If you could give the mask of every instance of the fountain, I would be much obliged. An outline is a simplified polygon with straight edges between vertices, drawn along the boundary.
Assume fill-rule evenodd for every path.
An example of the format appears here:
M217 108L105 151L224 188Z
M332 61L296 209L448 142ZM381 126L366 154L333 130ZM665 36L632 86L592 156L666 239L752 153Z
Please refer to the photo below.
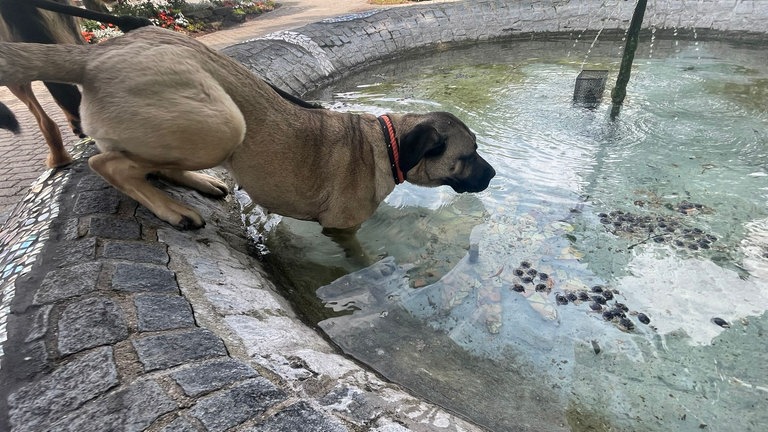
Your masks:
M759 394L761 372L744 369L762 354L744 344L765 324L768 294L761 280L768 275L768 264L747 253L745 242L754 247L767 214L759 182L767 156L761 147L766 131L764 107L739 95L743 88L762 88L768 69L759 48L723 42L690 41L655 31L652 58L648 46L637 48L645 60L623 120L608 123L593 98L591 110L567 110L578 97L563 94L575 69L590 73L564 54L575 45L587 46L556 33L531 35L525 39L444 51L430 58L416 57L376 66L312 94L334 109L375 112L444 109L462 114L478 136L479 145L503 169L498 182L477 198L447 193L434 198L413 187L399 187L378 214L361 228L360 238L369 255L383 259L364 270L353 266L310 224L283 220L267 235L274 265L293 270L286 281L299 293L310 318L347 353L409 389L492 430L693 430L734 426L747 430L763 421L763 410L737 408ZM617 39L608 35L590 45L591 62L609 70L618 67ZM720 156L734 147L743 149L730 157L741 161L725 170ZM707 408L706 401L715 393L729 395L718 410ZM593 96L606 84L604 71L596 75ZM726 112L734 134L718 133ZM742 362L728 356L729 348L748 353ZM709 365L729 359L713 375ZM740 296L724 298L735 289Z
M652 43L639 43L634 77L621 117L609 122L608 106L575 110L569 89L585 64L566 54L588 52L591 69L616 70L621 53L618 46L634 3L621 0L480 0L436 3L339 17L228 48L227 52L283 88L321 100L337 109L375 112L443 109L457 113L477 134L482 153L491 155L499 173L491 188L478 196L400 186L358 234L374 264L361 269L320 233L317 225L248 212L249 233L266 235L266 243L249 249L230 204L171 187L204 213L210 224L198 232L175 231L89 173L83 157L71 169L43 177L13 214L3 235L0 337L4 395L0 428L101 430L121 423L151 430L212 429L294 430L296 423L319 430L576 430L762 430L767 421L765 340L768 264L768 214L765 197L768 81L765 51L768 11L758 0L696 2L695 7L676 0L655 0L645 16ZM262 259L275 270L287 299L303 314L304 325L246 251L266 252ZM314 331L320 326L334 345Z

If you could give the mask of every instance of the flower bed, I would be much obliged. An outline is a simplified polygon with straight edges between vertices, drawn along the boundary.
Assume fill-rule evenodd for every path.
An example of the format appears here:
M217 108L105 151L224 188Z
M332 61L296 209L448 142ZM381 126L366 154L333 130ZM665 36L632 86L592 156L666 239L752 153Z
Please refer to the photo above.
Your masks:
M249 17L256 16L275 9L275 1L231 0L214 0L210 2L190 4L183 0L171 0L161 3L149 1L138 2L130 0L119 0L112 9L112 14L138 16L148 18L157 26L181 32L193 34L204 34L227 26L245 21ZM109 38L124 34L119 29L112 25L89 20L85 20L81 26L84 39L89 43L97 43Z

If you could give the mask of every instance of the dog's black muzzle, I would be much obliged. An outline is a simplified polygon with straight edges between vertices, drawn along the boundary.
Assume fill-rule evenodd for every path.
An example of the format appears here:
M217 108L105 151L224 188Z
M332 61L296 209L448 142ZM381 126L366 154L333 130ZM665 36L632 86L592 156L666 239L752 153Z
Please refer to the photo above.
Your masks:
M492 178L495 176L496 172L492 166L478 155L475 162L471 167L468 174L465 178L450 178L446 179L446 184L452 187L458 193L471 192L469 193L481 192L487 188Z

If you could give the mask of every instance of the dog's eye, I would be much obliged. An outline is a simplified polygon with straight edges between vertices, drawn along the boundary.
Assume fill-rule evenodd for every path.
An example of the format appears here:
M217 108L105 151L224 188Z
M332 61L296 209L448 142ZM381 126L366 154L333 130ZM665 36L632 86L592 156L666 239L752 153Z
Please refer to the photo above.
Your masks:
M444 152L446 148L446 144L444 140L438 144L434 147L426 152L424 156L427 157L434 157L439 156Z

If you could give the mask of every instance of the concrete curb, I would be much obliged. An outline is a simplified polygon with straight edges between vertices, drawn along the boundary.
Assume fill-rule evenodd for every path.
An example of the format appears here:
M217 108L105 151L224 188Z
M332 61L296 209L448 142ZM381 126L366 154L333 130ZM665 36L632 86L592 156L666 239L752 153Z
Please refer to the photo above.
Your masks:
M196 208L209 221L206 228L193 232L180 232L170 228L90 172L85 161L94 149L83 143L83 153L71 168L46 174L9 218L2 231L0 333L7 335L0 358L0 430L25 431L53 430L60 431L146 430L151 431L360 431L472 431L480 428L411 395L341 355L317 333L301 323L250 254L234 198L216 202L189 191L168 187L168 192ZM589 0L518 1L482 0L400 8L336 18L238 45L223 50L275 83L301 95L326 82L409 51L438 45L520 37L532 32L595 29L595 22L608 28L622 28L632 2L617 1L616 10L593 11L597 2ZM658 11L648 17L648 24L685 26L701 23L711 30L755 31L760 39L768 32L768 8L758 8L758 1L698 3L707 17L680 13L678 1L657 1Z

